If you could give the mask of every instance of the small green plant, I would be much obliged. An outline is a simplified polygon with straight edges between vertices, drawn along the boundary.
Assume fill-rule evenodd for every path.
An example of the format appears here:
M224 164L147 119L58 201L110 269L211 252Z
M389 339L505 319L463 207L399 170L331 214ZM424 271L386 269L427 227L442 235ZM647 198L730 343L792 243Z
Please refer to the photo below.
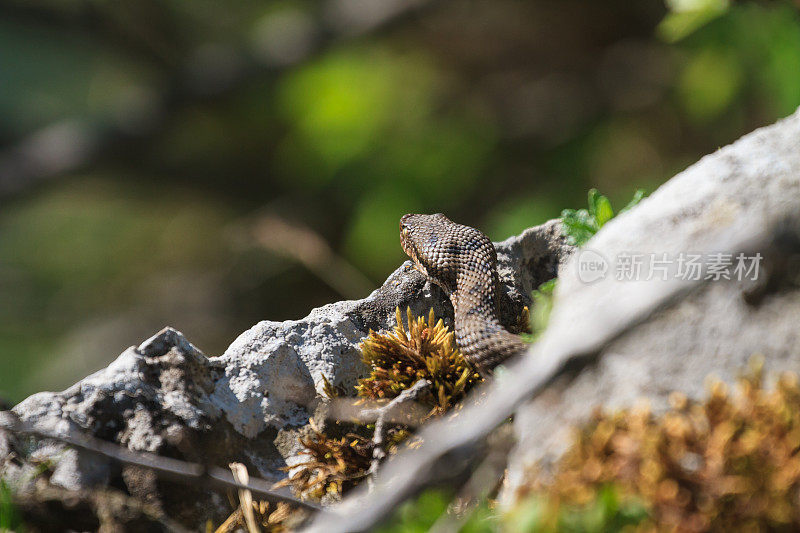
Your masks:
M533 302L533 310L530 314L529 321L529 325L530 333L522 334L521 336L525 342L535 342L541 335L547 326L552 309L554 297L554 291L557 281L555 278L540 285L538 289L533 291L531 294Z
M588 209L566 209L562 211L561 219L563 232L567 237L569 243L576 246L582 246L604 225L615 216L611 203L607 197L599 193L596 189L592 188L588 193ZM638 188L631 201L618 213L623 213L638 204L645 195L644 190Z

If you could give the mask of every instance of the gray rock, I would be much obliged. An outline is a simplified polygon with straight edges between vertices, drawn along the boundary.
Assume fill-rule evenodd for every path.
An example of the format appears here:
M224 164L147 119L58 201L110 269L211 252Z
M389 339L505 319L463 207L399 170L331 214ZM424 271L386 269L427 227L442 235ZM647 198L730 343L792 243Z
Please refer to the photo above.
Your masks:
M207 464L225 465L232 460L245 461L253 474L274 481L286 476L283 468L298 461L299 439L317 408L324 377L334 385L353 386L366 372L356 345L371 331L393 328L396 306L420 315L433 308L436 314L451 323L453 312L449 300L406 262L379 288L363 300L338 302L313 310L305 319L281 322L263 321L238 337L222 356L207 358L173 328L166 328L140 346L127 349L111 364L62 392L44 392L33 395L11 409L18 418L47 434L63 435L77 429L135 450L164 454ZM510 328L517 323L523 306L530 304L530 291L556 275L558 266L573 249L565 244L555 220L497 244L502 287L501 316ZM118 464L69 449L56 440L40 439L31 446L16 447L17 454L37 461L53 459L52 483L73 490L104 484L120 474ZM194 509L172 509L176 514L204 520L216 509L224 511L224 501L197 494L185 502ZM0 459L0 474L21 478L32 469ZM133 493L152 493L151 484L128 488ZM140 476L124 476L124 483L135 483ZM2 439L3 448L9 456L8 438Z
M410 308L414 314L426 314L431 308L448 323L452 323L453 311L449 301L436 286L430 286L408 260L390 276L382 287L363 300L338 302L314 310L305 319L283 322L263 321L238 337L221 357L211 359L217 365L225 367L225 375L217 383L211 399L241 435L251 438L268 427L278 428L306 424L317 394L322 392L323 376L334 385L352 387L365 372L357 345L372 330L385 330L394 326L395 307ZM563 242L557 221L552 221L496 244L500 277L502 286L500 306L501 316L507 327L513 328L524 306L530 305L530 293L542 283L555 277L559 263L567 258L572 249Z
M763 355L767 371L800 370L798 321L800 317L800 237L800 111L774 125L756 131L706 157L665 184L633 210L611 221L560 270L556 306L550 320L546 342L555 342L558 337L592 335L596 328L603 329L648 307L642 302L655 301L679 280L659 281L660 273L651 281L617 281L614 264L622 253L665 254L675 260L680 253L735 253L742 249L725 243L745 242L748 256L758 252L763 256L758 280L708 280L680 301L652 316L641 315L642 324L604 347L597 356L562 377L516 413L515 424L519 441L510 463L506 503L513 500L512 494L531 464L547 467L566 449L571 426L584 422L598 405L610 410L628 407L645 398L656 413L667 408L669 392L679 390L694 398L704 398L704 382L709 375L731 383L745 370L752 355ZM578 269L583 260L600 257L606 260L610 268L605 278L589 285L581 281ZM539 357L548 357L545 340L535 353ZM704 256L707 264L714 257Z
M214 372L208 360L179 333L169 327L136 348L129 348L107 367L93 374L61 393L43 392L35 394L11 409L22 421L47 434L66 435L69 431L79 429L87 430L93 435L125 445L132 450L150 452L163 452L166 447L187 450L186 432L205 433L221 412L209 401L208 394L213 388ZM106 460L69 450L62 444L45 440L31 454L31 459L39 462L51 457L54 468L51 483L74 490L105 483L109 479L111 464Z

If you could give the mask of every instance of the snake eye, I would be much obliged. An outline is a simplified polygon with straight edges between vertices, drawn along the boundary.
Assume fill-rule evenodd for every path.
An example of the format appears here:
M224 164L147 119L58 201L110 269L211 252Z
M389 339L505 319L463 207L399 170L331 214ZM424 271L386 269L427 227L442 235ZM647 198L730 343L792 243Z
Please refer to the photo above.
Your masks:
M409 215L405 215L401 218L400 223L400 228L401 232L403 235L408 236L410 229L409 223L407 221Z

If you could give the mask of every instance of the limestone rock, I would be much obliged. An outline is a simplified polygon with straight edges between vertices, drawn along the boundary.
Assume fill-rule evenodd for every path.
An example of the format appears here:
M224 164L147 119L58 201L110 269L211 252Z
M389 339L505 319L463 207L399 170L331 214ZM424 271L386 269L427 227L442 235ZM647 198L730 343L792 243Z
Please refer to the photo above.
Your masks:
M219 410L209 401L208 394L213 388L214 371L208 360L179 333L169 327L136 348L129 348L107 367L93 374L61 393L45 392L34 394L12 409L20 418L40 429L61 434L72 428L83 428L95 435L124 445L135 451L160 452L168 445L179 448L187 431L203 432L208 430L212 421L219 417ZM94 466L89 468L74 450L55 463L54 483L73 489L92 485L108 477L107 464L104 469ZM38 450L38 455L48 455L47 451Z
M553 313L543 344L573 337L577 352L583 336L591 337L596 330L611 329L615 323L640 311L676 281L679 254L702 254L702 277L711 277L683 299L652 316L640 315L641 325L607 345L585 365L563 376L543 393L518 410L515 419L518 441L510 466L507 500L521 481L526 467L536 463L546 467L560 455L568 441L570 427L585 421L598 405L613 411L645 398L656 412L666 409L669 392L678 390L695 399L704 397L704 381L710 374L731 384L746 368L752 355L763 355L767 372L800 369L798 320L800 315L800 110L791 117L754 132L706 157L668 182L631 211L611 221L561 268ZM621 257L641 254L646 265L651 253L673 260L665 282L660 272L649 281L644 269L638 281L617 279ZM761 253L760 274L737 280L734 270L739 251L749 258ZM607 262L606 277L587 284L582 281L581 265L593 261ZM718 253L732 254L728 279L715 280L709 269ZM539 346L538 357L547 357L547 349ZM727 244L746 243L743 249Z
M451 321L453 312L449 302L437 287L431 287L407 261L378 289L362 300L337 302L313 310L305 319L283 322L263 321L239 336L221 356L208 358L174 329L166 328L139 346L126 349L113 363L64 391L36 393L11 409L15 417L48 434L63 435L71 431L82 431L136 450L183 458L190 461L224 466L232 460L245 462L252 474L274 481L285 476L284 467L298 462L299 438L318 405L324 377L333 384L351 386L366 372L356 345L371 331L394 327L395 307L408 308L420 315L433 308L437 315ZM82 490L116 481L125 483L130 493L168 496L168 490L105 459L69 449L57 440L39 439L31 449L0 430L0 474L16 479L34 479L32 462L56 458L50 483L71 490ZM559 264L573 251L560 234L558 222L552 221L497 244L502 282L501 314L508 325L516 323L523 306L530 304L530 290L555 276ZM174 498L161 498L175 506L167 510L169 516L186 517L189 522L218 516L228 508L222 500L200 490L189 490L192 496L176 502ZM7 460L14 455L25 455L27 463Z

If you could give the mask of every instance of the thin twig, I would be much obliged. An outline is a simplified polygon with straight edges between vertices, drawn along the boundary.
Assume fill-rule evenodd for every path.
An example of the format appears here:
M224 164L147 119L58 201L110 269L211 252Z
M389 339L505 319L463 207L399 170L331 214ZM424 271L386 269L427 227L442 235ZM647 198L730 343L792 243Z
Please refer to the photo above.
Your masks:
M362 418L369 418L375 415L375 425L373 439L373 457L368 474L368 484L373 484L381 463L386 456L386 452L384 448L384 426L387 418L396 419L399 412L405 409L405 404L409 402L415 402L421 393L430 388L431 382L425 379L420 379L390 402L384 406L372 409L366 409L362 411Z
M297 499L286 490L272 488L272 482L259 478L250 478L248 483L239 483L228 469L169 458L146 452L137 452L76 430L72 426L65 434L41 429L27 422L23 422L11 411L0 412L0 428L14 433L29 434L42 438L53 439L90 452L99 454L121 463L152 469L159 477L193 486L200 484L215 488L231 488L239 490L248 490L262 499L273 503L286 502L296 506L314 510L321 509L317 505Z
M265 214L257 219L252 225L250 242L254 242L269 250L298 261L330 287L346 298L355 299L360 298L372 291L372 284L366 276L341 256L334 251L323 237L310 228L295 222L291 222L273 214Z

